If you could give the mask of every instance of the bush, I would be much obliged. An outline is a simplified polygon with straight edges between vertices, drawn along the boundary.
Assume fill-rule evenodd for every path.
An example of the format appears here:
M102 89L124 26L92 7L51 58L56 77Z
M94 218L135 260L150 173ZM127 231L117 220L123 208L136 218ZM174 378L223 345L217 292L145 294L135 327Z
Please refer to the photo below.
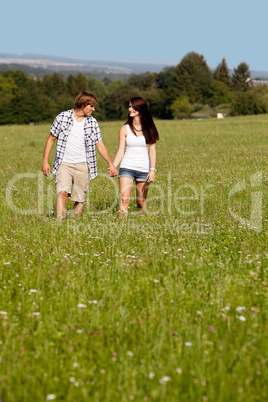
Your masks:
M176 119L190 118L192 111L192 106L187 96L181 96L183 97L179 97L172 103L171 108L173 118Z
M215 114L217 115L217 113L221 113L225 116L229 116L230 114L230 104L221 104L217 106L214 110L215 110Z
M231 105L230 114L231 116L244 115L250 115L267 113L268 109L266 100L263 96L259 96L253 89L249 91L240 93L236 96Z
M207 118L216 117L216 113L215 112L210 106L206 105L205 105L198 111L191 114L191 118Z

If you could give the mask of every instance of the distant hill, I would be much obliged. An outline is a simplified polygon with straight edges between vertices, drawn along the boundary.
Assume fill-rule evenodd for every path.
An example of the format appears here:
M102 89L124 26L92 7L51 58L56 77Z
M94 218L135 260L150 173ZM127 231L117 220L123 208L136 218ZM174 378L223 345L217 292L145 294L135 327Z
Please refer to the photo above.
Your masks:
M51 56L27 54L19 55L0 53L0 65L26 65L35 69L43 69L47 71L77 71L84 72L97 71L109 74L127 74L129 75L135 73L137 74L149 71L152 72L159 72L168 65L162 64L150 64L140 63L118 62L108 61L86 60L75 59ZM35 71L39 70L32 70Z
M0 72L5 70L14 69L19 69L25 72L29 75L41 77L54 71L60 72L65 76L81 72L87 75L92 75L102 77L104 76L119 77L125 80L132 74L140 74L146 72L156 72L158 73L166 67L171 67L171 65L162 64L138 63L105 61L74 59L61 57L29 54L16 55L16 54L0 53ZM268 79L268 71L263 71L251 70L251 77L254 79L258 78L263 79ZM233 69L230 69L230 73L232 73Z

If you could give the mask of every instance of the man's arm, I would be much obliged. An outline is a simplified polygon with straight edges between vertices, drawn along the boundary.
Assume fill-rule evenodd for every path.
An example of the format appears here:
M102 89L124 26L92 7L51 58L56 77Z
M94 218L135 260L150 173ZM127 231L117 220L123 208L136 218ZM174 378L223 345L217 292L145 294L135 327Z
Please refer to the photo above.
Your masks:
M118 172L111 160L111 159L105 146L102 140L100 140L100 141L96 143L96 146L98 151L102 157L109 165L109 172L110 176L115 176L119 173Z
M50 172L50 167L48 161L49 156L54 143L56 139L56 137L51 134L50 134L47 140L44 151L42 169L44 175L48 176L48 175Z

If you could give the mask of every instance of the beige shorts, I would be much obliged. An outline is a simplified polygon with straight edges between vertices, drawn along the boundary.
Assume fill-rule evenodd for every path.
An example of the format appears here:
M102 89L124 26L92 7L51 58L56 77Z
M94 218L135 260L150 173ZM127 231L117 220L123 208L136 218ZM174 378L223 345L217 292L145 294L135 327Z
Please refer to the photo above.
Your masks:
M55 183L57 187L57 193L62 191L67 192L71 200L75 202L84 203L87 189L88 191L88 176L89 172L87 162L77 163L70 163L62 162L59 167L56 176Z

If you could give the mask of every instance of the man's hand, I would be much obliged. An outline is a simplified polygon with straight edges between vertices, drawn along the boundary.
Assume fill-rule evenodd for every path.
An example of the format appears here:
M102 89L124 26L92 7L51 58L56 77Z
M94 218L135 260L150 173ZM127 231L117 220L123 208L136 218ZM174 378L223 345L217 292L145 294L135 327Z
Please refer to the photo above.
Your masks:
M43 174L46 176L48 176L50 173L50 164L49 166L48 162L43 161L42 170Z
M109 175L112 177L114 177L118 175L118 171L114 165L112 164L114 163L110 164L108 169L109 171Z

